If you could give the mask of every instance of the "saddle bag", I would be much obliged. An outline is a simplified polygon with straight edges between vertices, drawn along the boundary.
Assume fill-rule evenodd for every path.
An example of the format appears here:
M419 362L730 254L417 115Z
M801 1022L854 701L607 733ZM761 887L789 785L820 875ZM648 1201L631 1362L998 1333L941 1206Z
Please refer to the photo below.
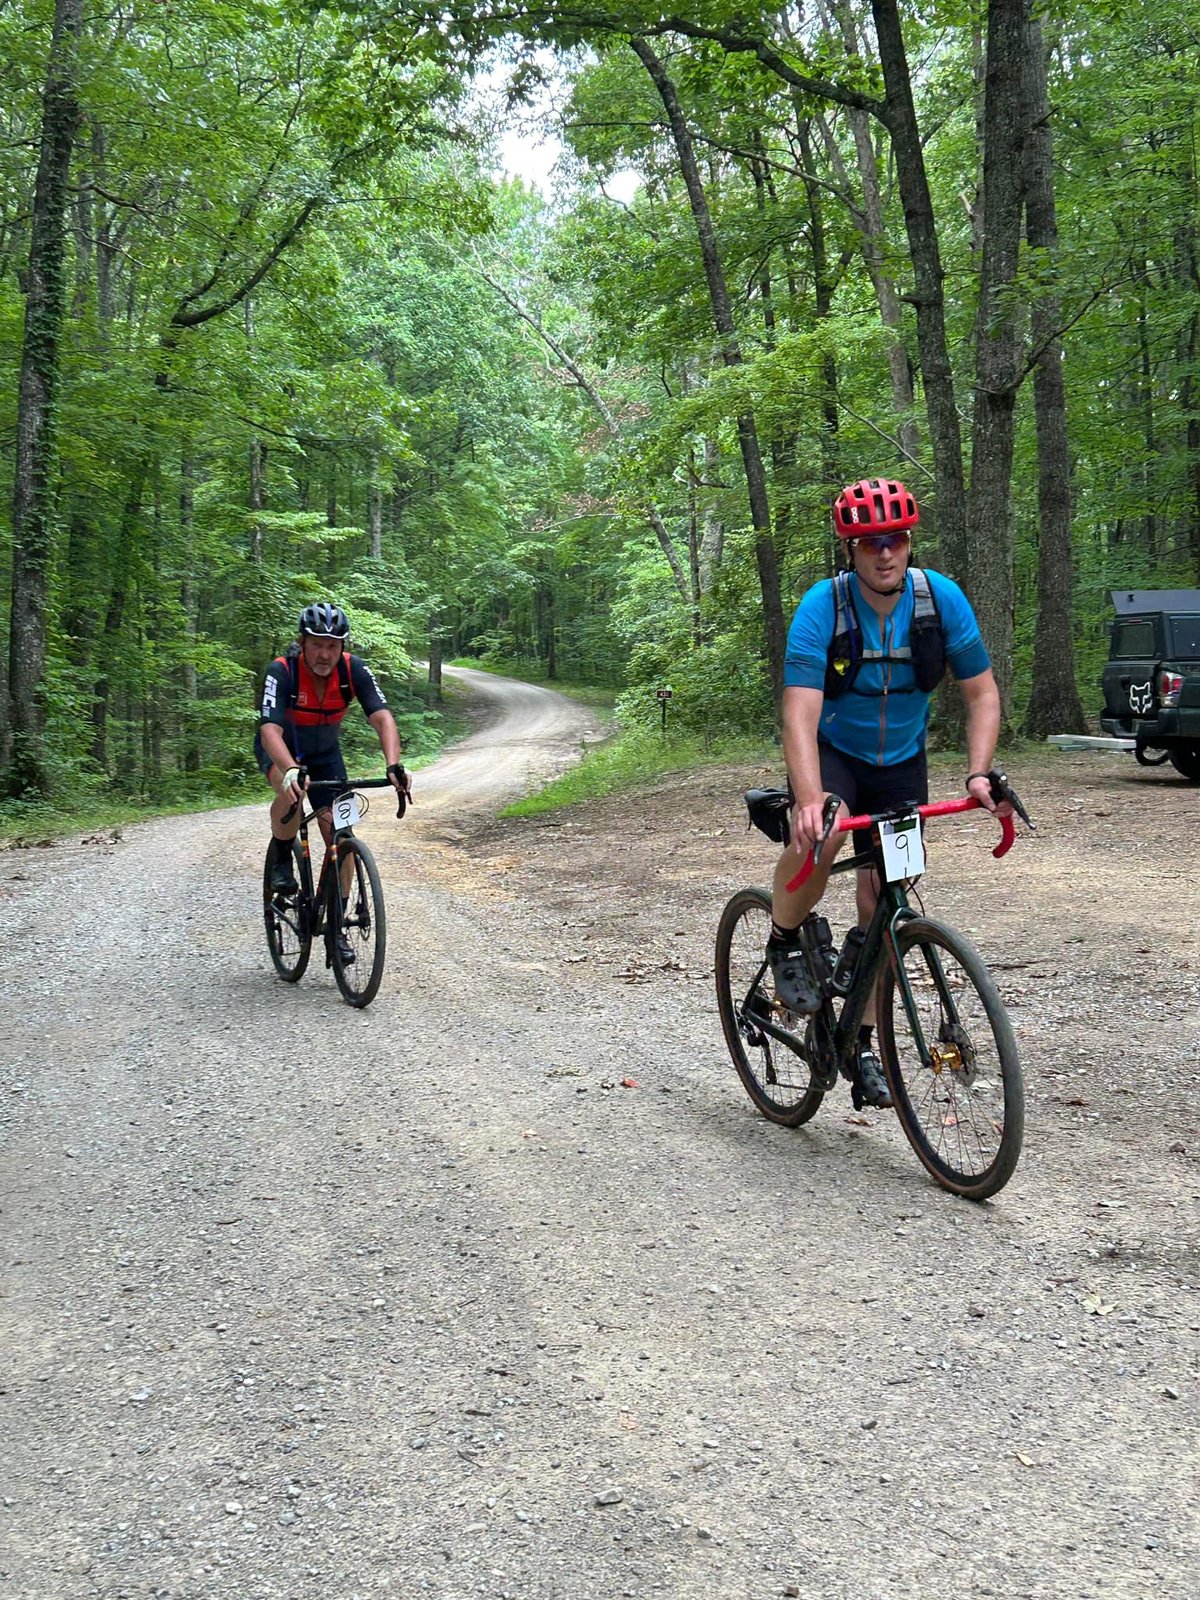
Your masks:
M750 823L777 844L786 845L790 842L789 812L793 801L786 789L753 789L745 792L744 798L748 809Z

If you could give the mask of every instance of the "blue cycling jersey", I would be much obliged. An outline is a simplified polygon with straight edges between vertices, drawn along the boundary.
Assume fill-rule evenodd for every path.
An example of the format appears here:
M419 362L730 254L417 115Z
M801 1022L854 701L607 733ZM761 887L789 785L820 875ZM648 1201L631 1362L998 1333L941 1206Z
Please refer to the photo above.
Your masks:
M909 760L924 747L931 695L918 690L911 661L863 661L851 689L836 699L825 699L818 736L848 755L883 766ZM784 673L784 686L824 689L826 668L835 626L835 607L832 580L824 580L809 590L800 603L789 631ZM974 677L989 668L990 660L969 601L954 580L924 568L937 604L950 669L957 679ZM850 583L865 650L891 652L908 647L914 608L912 576L890 615L881 618L868 603L856 575L851 575Z

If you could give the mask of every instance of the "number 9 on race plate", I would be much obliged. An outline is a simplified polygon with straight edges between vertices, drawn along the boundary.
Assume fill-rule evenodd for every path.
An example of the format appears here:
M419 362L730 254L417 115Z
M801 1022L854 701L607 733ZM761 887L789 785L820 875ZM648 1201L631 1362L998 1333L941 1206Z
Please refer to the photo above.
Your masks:
M925 855L919 815L915 813L906 817L879 823L883 851L886 881L895 882L921 875L925 870Z
M350 792L337 797L332 807L334 825L336 829L352 828L359 822L361 814L357 794Z

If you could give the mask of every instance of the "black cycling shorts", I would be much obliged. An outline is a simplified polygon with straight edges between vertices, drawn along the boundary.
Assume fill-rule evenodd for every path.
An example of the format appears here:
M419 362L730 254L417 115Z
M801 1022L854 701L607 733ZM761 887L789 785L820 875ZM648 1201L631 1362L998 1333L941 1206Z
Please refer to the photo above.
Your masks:
M345 782L349 776L340 747L335 747L332 751L324 752L318 757L298 758L297 764L305 764L310 779L314 781L330 781ZM267 776L273 763L262 744L261 734L255 734L255 755L263 775Z
M926 804L929 796L927 760L923 748L916 756L897 764L880 766L849 755L823 740L818 740L822 784L826 792L839 795L846 804L851 815L874 813L909 803ZM854 850L857 854L871 847L870 829L855 829L853 835Z

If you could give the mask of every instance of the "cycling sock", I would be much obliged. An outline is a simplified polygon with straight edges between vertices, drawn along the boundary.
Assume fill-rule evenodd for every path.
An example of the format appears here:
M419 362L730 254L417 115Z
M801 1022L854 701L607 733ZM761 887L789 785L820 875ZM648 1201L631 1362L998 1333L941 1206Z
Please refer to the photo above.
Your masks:
M861 1049L870 1049L872 1043L873 1025L871 1026L861 1026L858 1032L858 1044Z
M792 928L783 928L772 918L770 932L770 940L778 944L791 943L795 941L799 932L799 925Z

